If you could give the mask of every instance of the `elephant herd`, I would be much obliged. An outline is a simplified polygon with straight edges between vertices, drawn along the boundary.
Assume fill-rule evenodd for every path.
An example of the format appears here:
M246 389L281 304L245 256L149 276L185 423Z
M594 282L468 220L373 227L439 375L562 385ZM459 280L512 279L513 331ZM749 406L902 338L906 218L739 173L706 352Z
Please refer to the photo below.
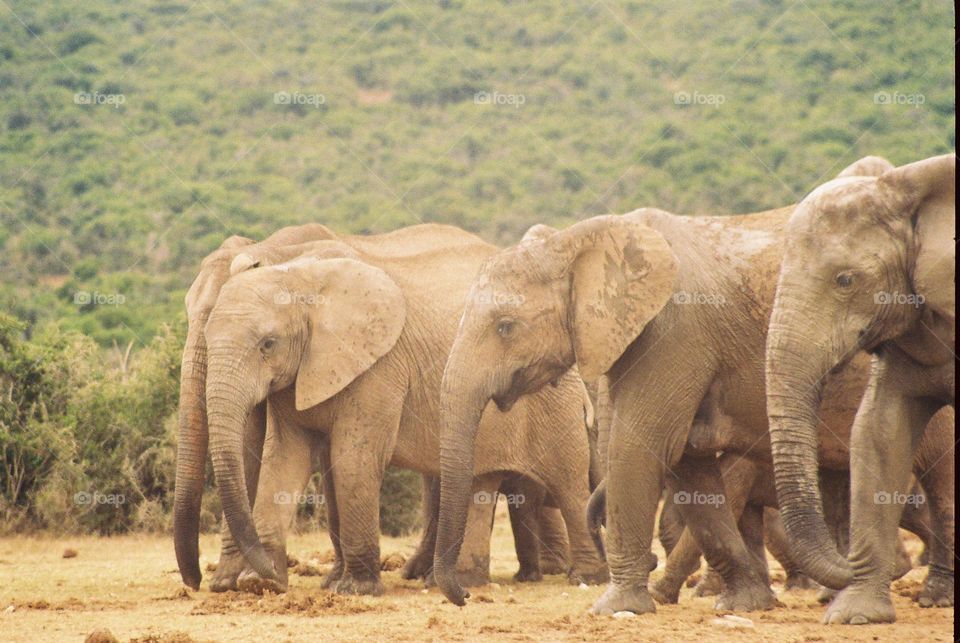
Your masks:
M464 606L467 586L488 582L490 527L497 493L507 494L522 582L563 571L575 583L610 583L591 611L599 614L655 612L655 602L674 602L703 554L709 566L697 592L718 594L717 609L742 611L774 608L765 547L784 565L788 588L822 585L828 623L893 622L890 582L911 568L897 531L902 526L922 538L928 572L917 600L922 607L953 606L954 540L955 155L948 154L897 167L875 156L861 159L790 207L739 216L679 216L653 208L583 220L561 231L537 224L514 246L502 250L450 225L423 224L376 236L343 236L318 223L282 229L260 242L234 235L204 260L186 298L189 325L181 372L174 534L182 581L199 589L199 517L207 455L212 459L226 527L211 589L261 592L287 589L285 538L310 475L319 466L335 562L323 585L339 593L380 595L379 490L388 465L423 474L424 533L402 575L435 583L452 603ZM648 587L658 506L660 540L668 554L661 577Z

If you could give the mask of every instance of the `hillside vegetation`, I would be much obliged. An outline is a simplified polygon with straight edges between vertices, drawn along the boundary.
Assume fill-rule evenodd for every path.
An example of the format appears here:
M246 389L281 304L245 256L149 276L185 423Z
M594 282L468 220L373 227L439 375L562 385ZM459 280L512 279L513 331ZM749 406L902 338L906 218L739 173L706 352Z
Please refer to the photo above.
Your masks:
M82 531L116 532L132 527L166 529L173 474L179 352L184 332L183 297L203 257L231 233L260 239L282 226L314 221L348 233L378 233L420 222L452 222L499 244L514 243L533 222L563 225L594 215L652 205L677 212L725 214L774 208L790 203L858 157L878 153L899 164L955 149L953 7L946 1L857 2L746 0L727 4L654 0L585 2L349 0L327 2L147 0L87 0L78 3L0 2L0 457L0 516L9 530L31 525ZM398 533L413 522L417 483L410 477L390 480L400 515L384 519ZM125 498L124 503L77 502L77 493ZM207 527L218 511L214 493L205 505Z
M512 243L534 222L564 224L588 216L652 205L683 213L736 213L793 203L825 176L864 154L882 154L899 164L954 149L953 9L946 1L677 3L666 0L627 2L324 2L115 2L92 0L81 3L13 3L0 9L0 209L4 307L29 323L57 317L103 344L147 343L162 323L176 320L199 260L230 233L260 238L283 225L317 220L345 232L381 232L427 220L457 224L500 244Z

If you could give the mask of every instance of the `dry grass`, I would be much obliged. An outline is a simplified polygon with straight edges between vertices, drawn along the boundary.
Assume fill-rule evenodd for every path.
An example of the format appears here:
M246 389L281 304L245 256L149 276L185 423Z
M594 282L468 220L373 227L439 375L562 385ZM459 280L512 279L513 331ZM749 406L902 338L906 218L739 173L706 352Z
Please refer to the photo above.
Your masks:
M657 614L625 619L593 617L585 613L603 587L577 588L556 576L536 585L515 585L509 581L517 565L506 519L500 517L495 528L493 551L493 584L473 590L473 598L464 610L447 604L435 588L425 592L420 584L401 580L398 571L384 572L387 594L380 598L336 596L319 589L320 577L292 575L290 593L280 596L215 595L205 590L195 593L181 590L170 538L149 537L25 539L9 538L0 541L0 639L18 641L82 640L96 630L109 630L120 640L163 641L266 640L585 640L710 641L929 640L948 641L953 639L953 609L919 609L907 596L918 587L925 570L917 568L896 585L895 600L899 621L892 626L828 627L818 624L823 611L812 591L779 596L785 606L770 612L746 614L754 626L742 629L714 623L713 598L695 598L684 588L679 605L659 606ZM292 538L290 554L302 558L331 547L324 533ZM383 554L411 554L416 538L383 539ZM202 538L203 565L214 560L219 545L217 537ZM62 554L67 547L77 550L77 557L65 559ZM782 579L782 572L774 565L774 579Z

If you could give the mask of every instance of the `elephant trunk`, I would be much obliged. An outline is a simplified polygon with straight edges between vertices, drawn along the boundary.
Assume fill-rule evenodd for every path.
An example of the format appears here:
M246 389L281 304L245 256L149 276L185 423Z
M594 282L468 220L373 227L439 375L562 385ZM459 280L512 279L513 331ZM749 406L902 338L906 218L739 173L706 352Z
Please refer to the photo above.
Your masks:
M465 532L474 475L474 453L476 433L485 407L491 396L488 386L465 383L463 373L468 373L470 369L458 368L452 360L444 374L441 396L442 418L440 448L440 508L434 562L434 575L437 584L451 603L462 606L469 595L458 582L456 575L456 567Z
M223 351L227 354L219 359L211 354L209 362L209 374L206 397L210 435L210 449L225 518L233 537L250 566L265 579L278 580L273 563L260 542L254 523L245 481L243 450L244 427L246 419L260 400L254 388L251 377L236 373L236 359L229 359L238 352Z
M176 459L175 495L173 513L174 544L178 565L184 584L195 590L199 589L202 576L199 564L199 549L198 545L201 503L204 484L208 439L205 390L206 368L206 346L201 330L203 323L196 322L191 324L182 357L178 419L179 426Z
M809 325L809 315L801 325L799 319L789 319L782 295L778 293L767 339L766 376L767 407L777 495L782 521L801 569L817 582L834 589L843 589L852 579L852 571L847 561L839 554L824 520L818 473L818 423L824 378L837 361L831 350L822 348L816 355L818 343L815 338L804 335L796 329Z

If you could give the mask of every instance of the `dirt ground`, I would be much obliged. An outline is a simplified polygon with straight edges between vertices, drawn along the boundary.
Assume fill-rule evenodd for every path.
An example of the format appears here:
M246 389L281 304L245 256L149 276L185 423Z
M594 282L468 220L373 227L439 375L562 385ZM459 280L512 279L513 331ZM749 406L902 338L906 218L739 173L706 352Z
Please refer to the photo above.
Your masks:
M771 561L774 586L784 606L769 612L742 614L749 622L719 618L713 609L714 598L693 598L691 589L684 589L678 605L658 606L657 614L620 619L587 615L587 611L604 587L579 588L554 575L537 584L513 584L510 580L517 566L507 518L498 516L494 532L491 584L474 590L466 608L460 609L446 602L436 589L424 590L421 583L401 580L398 571L384 572L385 597L341 597L320 589L321 576L291 574L291 590L285 595L214 594L206 590L207 571L201 592L182 590L170 537L136 536L105 538L0 538L0 641L81 641L96 630L108 630L119 640L166 642L238 640L504 640L787 641L952 641L954 609L921 609L909 599L918 589L926 570L918 567L894 585L894 597L898 619L894 625L829 627L819 624L823 611L814 591L782 594L782 569ZM324 570L332 549L325 532L293 537L288 551L304 564L300 571ZM412 554L417 538L382 539L383 556ZM217 536L204 536L201 542L202 566L215 561L220 546ZM912 538L907 547L915 555L920 543ZM66 549L75 549L76 557L63 558Z

